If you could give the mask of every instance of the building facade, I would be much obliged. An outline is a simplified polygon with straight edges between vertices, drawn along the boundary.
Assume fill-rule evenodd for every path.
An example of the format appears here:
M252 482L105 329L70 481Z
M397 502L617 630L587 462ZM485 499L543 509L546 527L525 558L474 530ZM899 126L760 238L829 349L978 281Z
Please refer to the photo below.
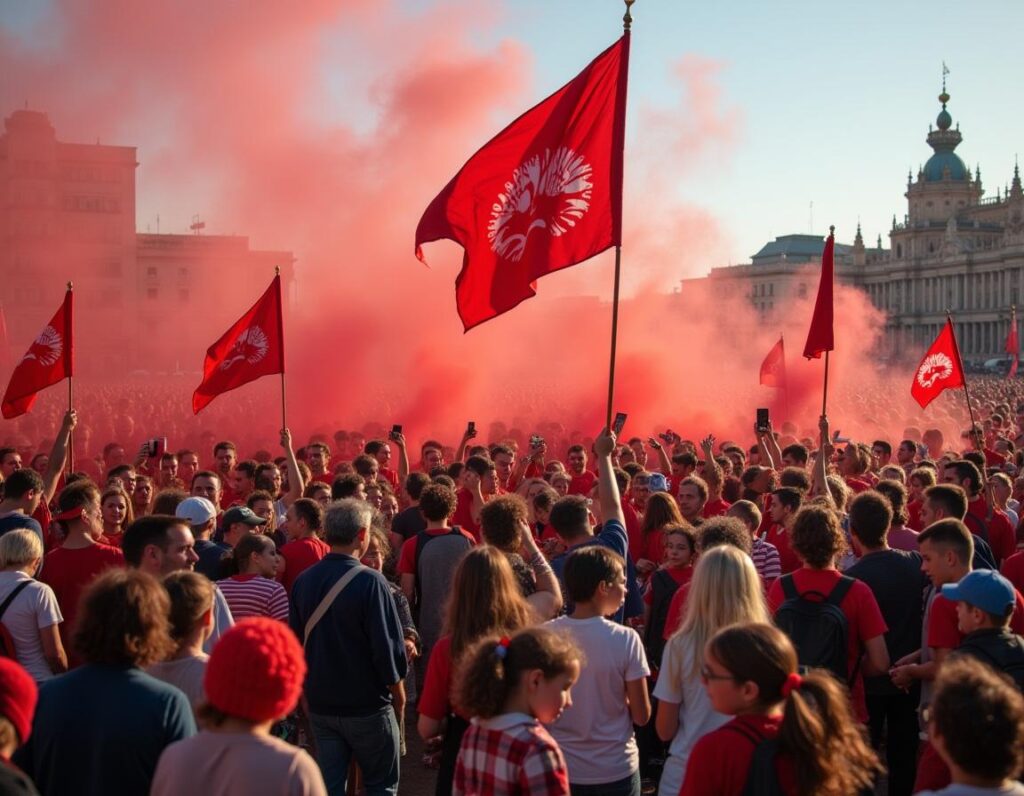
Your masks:
M138 165L136 147L61 142L45 113L20 109L5 119L0 141L0 301L7 329L8 361L16 362L61 302L67 281L74 282L76 314L76 373L120 375L141 369L150 372L178 370L182 355L194 359L211 343L210 329L224 330L234 320L218 310L218 294L210 285L253 287L272 278L274 265L280 267L287 296L294 290L294 258L290 252L251 251L247 238L230 236L136 234L136 169ZM174 346L157 346L158 330L164 330L173 325ZM186 364L193 371L201 364L201 359Z
M880 235L874 247L865 246L859 225L853 245L836 244L836 280L863 289L875 306L887 314L881 356L891 360L916 358L944 325L947 310L953 314L962 356L975 361L1004 356L1004 345L1009 329L1011 306L1018 304L1024 284L1024 192L1017 166L1010 185L986 198L979 168L972 174L956 152L963 138L946 107L950 98L944 87L939 99L942 107L925 140L934 152L916 176L909 174L906 193L907 209L901 222L894 216L886 249ZM713 296L744 296L765 316L785 310L787 301L812 295L817 286L816 270L809 267L819 263L825 240L813 235L785 235L765 245L746 265L712 269L707 277ZM682 280L683 291L698 280Z

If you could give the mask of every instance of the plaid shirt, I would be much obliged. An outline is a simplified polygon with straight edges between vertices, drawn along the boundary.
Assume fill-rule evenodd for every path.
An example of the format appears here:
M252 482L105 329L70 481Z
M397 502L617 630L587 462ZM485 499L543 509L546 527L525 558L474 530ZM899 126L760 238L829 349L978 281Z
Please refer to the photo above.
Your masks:
M536 719L521 713L509 713L486 719L474 719L463 738L457 762L452 792L453 796L566 796L570 793L567 768L562 754L556 742Z

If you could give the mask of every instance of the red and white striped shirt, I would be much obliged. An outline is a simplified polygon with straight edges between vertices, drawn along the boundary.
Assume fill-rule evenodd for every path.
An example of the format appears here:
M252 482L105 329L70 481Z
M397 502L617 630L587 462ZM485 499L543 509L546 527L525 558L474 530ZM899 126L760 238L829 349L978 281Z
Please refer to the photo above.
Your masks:
M227 602L233 616L236 620L249 617L267 617L287 622L289 613L289 604L286 591L280 583L255 574L239 574L217 582L218 586Z
M457 762L452 790L453 796L568 796L570 792L567 767L558 744L537 720L523 713L509 713L486 719L474 719L463 737Z

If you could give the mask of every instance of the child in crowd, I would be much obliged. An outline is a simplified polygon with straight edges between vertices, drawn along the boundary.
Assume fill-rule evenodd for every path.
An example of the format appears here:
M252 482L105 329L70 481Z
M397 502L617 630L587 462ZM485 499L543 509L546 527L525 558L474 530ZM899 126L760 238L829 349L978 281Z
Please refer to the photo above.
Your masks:
M555 722L566 708L572 705L570 690L580 674L580 652L566 635L541 628L531 628L509 637L490 636L479 641L466 655L460 670L456 701L464 711L474 717L462 740L452 792L456 796L527 794L534 796L566 796L570 793L568 770L558 745L542 724Z
M651 666L655 669L659 668L664 646L665 623L673 595L683 585L690 582L694 572L694 562L696 554L696 536L689 524L674 523L665 525L661 532L663 553L660 567L652 574L643 597L644 605L644 637L646 650Z
M927 715L930 742L952 772L952 784L938 791L921 791L918 796L983 796L987 794L1010 796L1024 796L1024 784L1012 781L1019 776L1024 766L1024 698L1006 679L987 667L965 659L946 661L936 678L933 699Z
M162 580L171 602L170 621L171 636L178 648L168 659L148 666L147 672L158 679L177 687L186 695L194 708L204 700L202 684L209 655L203 651L203 646L213 630L214 622L213 616L214 586L205 576L191 571L178 571L168 575Z
M871 787L880 766L850 708L848 698L835 678L820 670L804 676L797 673L797 654L784 632L767 624L749 623L729 626L718 632L707 645L701 674L713 709L736 718L701 738L692 749L680 796L740 796L749 780L761 783L773 775L785 796L851 796Z
M229 577L217 582L235 619L257 616L265 616L284 622L288 621L289 605L287 593L282 585L274 580L280 563L280 555L272 538L261 534L247 533L238 543L229 555Z
M566 560L563 576L569 599L575 604L571 615L552 619L546 626L575 640L586 660L576 687L576 700L549 729L566 756L574 796L640 796L639 755L632 725L646 725L651 711L646 679L650 672L639 635L631 628L604 619L617 612L624 603L626 591L625 565L621 557L606 547L589 545L575 549Z
M269 735L273 722L289 713L298 703L306 670L303 650L289 627L268 618L249 618L240 622L220 638L210 657L204 679L207 702L198 710L203 730L192 738L170 745L160 758L150 792L154 796L175 796L186 793L215 793L227 796L263 793L281 793L326 796L326 789L319 768L307 752Z

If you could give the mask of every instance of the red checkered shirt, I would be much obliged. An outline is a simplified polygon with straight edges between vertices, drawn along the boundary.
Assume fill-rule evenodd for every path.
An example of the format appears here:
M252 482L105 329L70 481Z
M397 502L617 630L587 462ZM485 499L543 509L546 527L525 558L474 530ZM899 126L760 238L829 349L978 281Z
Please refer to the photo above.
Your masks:
M510 713L487 719L474 719L463 738L457 762L452 792L454 796L566 796L570 793L567 768L558 744L537 720L522 713Z

